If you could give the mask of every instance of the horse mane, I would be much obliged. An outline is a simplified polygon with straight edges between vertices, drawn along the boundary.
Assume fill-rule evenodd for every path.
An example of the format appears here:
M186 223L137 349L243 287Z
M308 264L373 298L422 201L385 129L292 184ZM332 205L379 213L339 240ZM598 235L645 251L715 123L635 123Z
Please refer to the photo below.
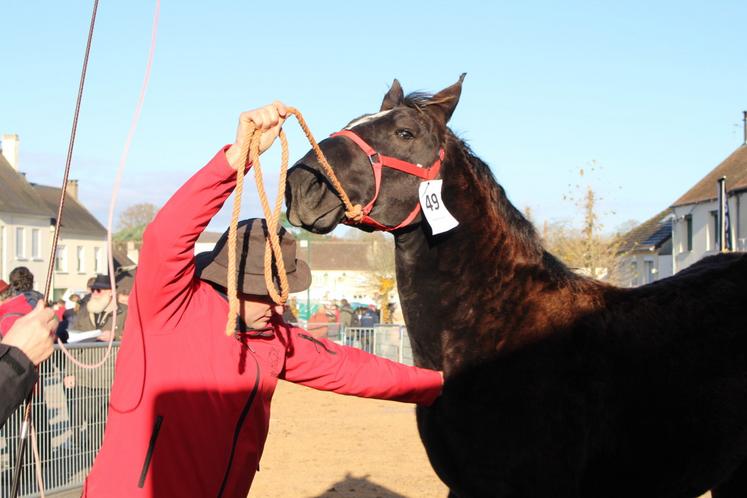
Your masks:
M446 126L438 132L444 137L446 156L444 163L444 170L458 171L466 179L463 187L474 191L472 197L476 203L475 208L480 211L482 227L492 227L496 232L501 231L511 234L511 239L523 262L533 262L542 266L551 278L562 284L575 284L586 279L574 273L563 263L544 249L541 239L534 226L510 201L504 189L496 179L490 167L480 157L475 154L467 143ZM424 113L428 106L437 103L431 94L417 91L409 94L405 97L403 105Z
M446 128L446 160L443 168L453 170L459 168L468 179L468 183L477 189L476 199L482 199L482 205L478 205L483 218L480 223L484 226L495 227L494 230L502 230L512 234L515 245L519 247L524 260L539 262L555 280L568 284L586 280L572 271L562 262L544 249L541 238L533 224L509 200L505 190L495 177L489 165L473 152L470 146L450 129Z

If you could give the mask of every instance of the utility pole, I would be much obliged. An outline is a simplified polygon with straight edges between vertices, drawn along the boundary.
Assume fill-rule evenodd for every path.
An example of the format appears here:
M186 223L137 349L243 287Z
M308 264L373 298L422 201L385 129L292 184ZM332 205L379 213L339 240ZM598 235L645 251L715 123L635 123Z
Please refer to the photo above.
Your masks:
M721 253L726 252L727 248L727 242L726 238L728 235L726 228L726 203L727 201L725 185L726 177L722 177L717 180L718 188L718 248Z

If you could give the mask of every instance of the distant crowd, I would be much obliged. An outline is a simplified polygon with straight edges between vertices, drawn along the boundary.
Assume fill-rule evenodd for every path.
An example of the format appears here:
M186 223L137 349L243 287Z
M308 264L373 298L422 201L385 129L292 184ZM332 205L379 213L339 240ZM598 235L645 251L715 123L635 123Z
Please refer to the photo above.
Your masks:
M308 323L327 324L338 324L343 327L372 327L381 322L381 312L375 305L358 305L354 306L346 299L340 300L328 301L318 306L314 313L308 319ZM298 311L296 299L291 298L286 306L283 320L289 323L294 323L298 321Z
M96 275L88 279L86 293L70 293L66 298L46 303L54 310L59 322L56 334L58 343L77 342L83 339L105 341L113 336L115 340L120 340L127 312L127 303L134 279L134 272L123 271L116 275L117 299L114 300L109 275ZM8 283L0 279L0 336L5 334L17 319L31 311L38 302L44 299L43 295L34 289L34 276L28 268L21 266L11 271ZM116 309L116 325L112 324Z

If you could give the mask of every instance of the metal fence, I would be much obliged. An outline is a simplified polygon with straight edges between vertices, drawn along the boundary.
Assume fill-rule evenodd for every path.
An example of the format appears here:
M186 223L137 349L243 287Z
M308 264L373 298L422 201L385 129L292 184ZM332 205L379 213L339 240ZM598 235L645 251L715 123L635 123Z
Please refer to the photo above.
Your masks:
M34 399L32 409L45 491L54 492L77 488L81 486L100 447L105 424L109 395L119 343L114 343L112 353L103 366L95 370L84 370L73 365L60 350L56 349L50 359L39 366L38 392ZM380 356L409 365L414 364L405 326L400 325L379 325L371 328L361 327L343 327L336 323L298 324L317 337L325 337L337 343L355 347ZM0 497L9 496L23 414L20 407L0 430ZM19 492L20 497L39 496L32 449L28 445L23 464ZM67 346L76 359L87 364L98 363L106 353L107 343L87 343Z
M413 365L413 357L405 325L393 324L376 325L372 327L344 327L337 323L306 323L302 321L296 325L307 330L316 337L325 337L339 344L355 347L379 356L408 365Z
M73 365L60 349L56 349L50 359L39 366L38 390L33 402L32 411L45 491L52 492L80 487L101 444L114 365L119 346L116 342L112 348L112 353L104 365L95 370L83 370ZM24 409L19 408L0 431L0 496L9 496ZM29 444L24 458L18 496L26 497L39 495L31 444ZM80 361L89 364L100 362L106 352L107 343L87 343L67 346L73 356Z

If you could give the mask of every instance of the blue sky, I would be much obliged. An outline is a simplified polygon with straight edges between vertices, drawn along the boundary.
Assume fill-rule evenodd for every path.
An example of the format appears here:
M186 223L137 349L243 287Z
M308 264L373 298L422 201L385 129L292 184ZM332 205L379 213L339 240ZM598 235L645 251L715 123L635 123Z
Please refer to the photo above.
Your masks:
M319 140L362 113L376 111L394 76L406 90L438 91L467 71L462 98L450 124L492 168L517 208L531 207L536 222L579 219L573 204L562 199L578 181L577 171L594 161L600 167L591 179L603 198L604 223L609 230L628 220L643 221L671 203L742 143L741 111L747 109L747 65L745 61L747 1L576 2L354 2L346 1L316 2L219 2L165 1L162 5L155 61L143 112L124 176L118 211L139 201L161 204L222 145L233 140L238 112L278 99L300 108ZM21 168L32 182L60 185L92 2L10 1L3 8L0 132L21 135ZM99 219L105 221L113 180L145 70L154 2L115 2L104 0L100 3L71 174L80 181L80 197ZM305 153L309 146L294 123L287 125L292 161ZM247 216L261 214L251 186L242 212ZM277 176L278 154L263 155L267 178ZM226 207L210 226L221 231L229 220Z

